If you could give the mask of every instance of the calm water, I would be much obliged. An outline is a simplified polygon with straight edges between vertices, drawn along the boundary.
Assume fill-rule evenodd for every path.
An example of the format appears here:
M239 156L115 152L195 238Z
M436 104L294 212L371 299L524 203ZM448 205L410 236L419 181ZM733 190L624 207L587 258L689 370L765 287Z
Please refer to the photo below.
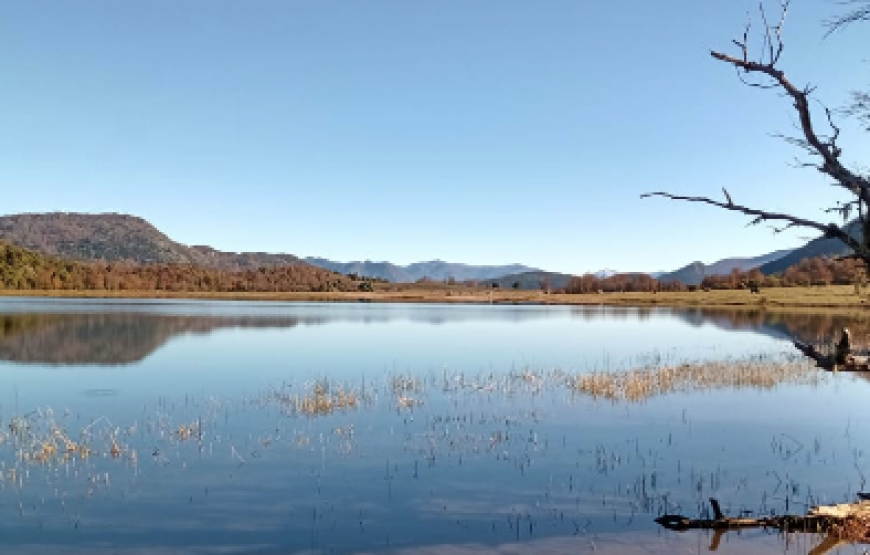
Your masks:
M0 552L206 553L524 553L706 553L712 537L704 532L675 533L659 529L652 519L664 513L705 514L708 497L717 497L729 513L803 513L810 504L852 501L856 492L869 489L867 381L855 376L822 373L805 368L771 388L696 385L634 402L596 398L569 385L582 374L616 375L626 370L718 361L780 364L793 357L789 339L818 340L849 324L860 337L866 324L820 315L785 316L770 313L517 306L474 306L193 302L113 302L7 299L0 301ZM719 553L808 553L822 538L750 530L723 537ZM837 553L863 552L863 546L845 545Z

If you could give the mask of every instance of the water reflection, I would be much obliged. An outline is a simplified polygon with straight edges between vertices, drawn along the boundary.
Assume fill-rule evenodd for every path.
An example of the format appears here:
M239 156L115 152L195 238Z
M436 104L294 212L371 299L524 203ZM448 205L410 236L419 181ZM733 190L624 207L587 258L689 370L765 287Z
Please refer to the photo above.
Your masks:
M169 316L145 313L101 313L65 314L36 313L0 315L0 360L22 363L38 363L56 365L122 365L140 361L164 345L175 336L190 334L208 334L223 328L266 328L279 327L288 328L303 324L319 323L315 318L238 316L234 317L190 316Z
M796 339L806 343L830 342L845 327L850 327L856 345L870 345L870 318L831 313L801 313L758 310L696 308L691 309L604 307L486 306L390 305L345 305L261 303L205 303L178 301L60 301L0 300L0 360L22 363L39 363L53 365L122 365L140 362L178 336L197 334L206 335L229 329L287 329L303 326L388 324L395 328L404 324L443 326L462 324L499 325L561 322L567 318L591 325L616 325L621 322L636 325L660 326L680 322L695 328L713 326L721 329L747 331L776 339Z
M853 499L870 469L864 450L870 439L865 407L870 385L851 376L786 365L790 334L825 333L842 320L816 316L659 309L344 305L146 302L16 301L0 301L0 350L8 362L0 365L0 552L315 553L383 552L390 553L695 553L706 548L710 535L662 533L652 519L665 513L703 515L709 497L719 497L727 513L781 514L806 505ZM807 553L820 538L790 538L751 531L723 539L719 553ZM99 365L139 362L124 373L102 369ZM86 364L93 366L60 372L48 364ZM682 373L654 372L652 368L689 368ZM582 376L618 378L583 384ZM646 373L617 373L640 365Z
M870 318L862 313L850 314L831 312L781 312L758 309L697 308L693 309L670 309L672 315L693 326L701 326L711 324L729 330L741 330L758 332L774 337L800 341L806 343L828 343L839 337L843 328L848 327L852 332L853 339L860 344L870 344Z

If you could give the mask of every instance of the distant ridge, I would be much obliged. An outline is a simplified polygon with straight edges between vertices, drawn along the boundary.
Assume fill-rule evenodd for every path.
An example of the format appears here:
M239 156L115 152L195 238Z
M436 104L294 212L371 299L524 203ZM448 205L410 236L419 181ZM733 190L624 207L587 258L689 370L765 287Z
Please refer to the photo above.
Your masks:
M439 260L415 263L403 266L385 262L358 261L345 263L332 261L323 258L309 257L304 261L317 266L344 274L355 273L359 275L374 278L381 278L398 283L414 282L424 278L440 281L444 281L452 278L457 281L486 280L497 279L506 275L540 270L519 264L499 265L474 265L444 262Z
M540 290L544 289L557 290L565 289L573 276L568 274L554 272L536 271L531 271L507 275L499 278L485 280L484 286L491 286L495 283L497 287L504 289L515 288L522 290Z
M825 256L830 257L846 256L854 252L848 246L838 239L821 236L808 242L803 246L776 260L768 262L760 266L760 271L766 275L779 273L805 259ZM857 221L852 221L845 226L845 231L859 240L862 238L861 228Z
M56 212L39 214L19 214L0 217L0 239L23 248L47 255L82 261L129 262L148 264L164 264L171 263L192 264L225 271L235 271L287 265L304 264L298 257L289 254L243 253L222 252L207 246L186 246L172 240L144 219L134 216L115 213L91 214Z
M661 274L656 278L661 282L679 281L686 285L699 285L707 275L729 275L734 269L745 271L760 267L767 263L781 259L790 254L793 250L786 249L750 258L727 258L708 265L697 261L687 265L675 271Z

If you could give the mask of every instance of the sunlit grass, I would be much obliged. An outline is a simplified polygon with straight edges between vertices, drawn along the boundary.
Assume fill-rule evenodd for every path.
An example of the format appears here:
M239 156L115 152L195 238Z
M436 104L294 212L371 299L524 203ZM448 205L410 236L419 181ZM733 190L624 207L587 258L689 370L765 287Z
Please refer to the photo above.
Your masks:
M758 295L746 290L701 290L690 292L569 294L477 288L460 285L434 284L376 284L374 292L326 292L320 293L296 292L255 293L233 292L103 291L32 291L0 290L0 295L13 296L79 298L146 298L266 301L357 302L410 302L439 303L593 305L642 306L696 306L776 308L828 308L861 310L870 305L870 298L864 294L856 294L854 286L829 286L764 288Z

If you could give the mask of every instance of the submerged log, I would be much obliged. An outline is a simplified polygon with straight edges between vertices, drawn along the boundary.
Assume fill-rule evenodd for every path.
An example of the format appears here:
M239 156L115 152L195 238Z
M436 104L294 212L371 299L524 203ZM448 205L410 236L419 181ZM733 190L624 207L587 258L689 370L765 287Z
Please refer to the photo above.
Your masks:
M680 515L664 515L654 520L662 527L679 532L695 529L713 530L715 533L709 550L715 551L720 543L722 535L730 531L752 528L776 529L787 533L805 533L826 534L824 540L811 551L811 555L821 555L845 543L855 542L870 543L870 501L860 494L860 502L812 507L806 515L786 515L755 518L747 517L730 517L723 514L716 498L709 499L715 516L711 519L693 519Z
M851 334L848 329L843 329L840 340L836 345L832 354L826 354L820 351L812 344L793 341L794 346L806 356L814 360L819 367L831 371L870 371L870 356L854 354L852 345Z

